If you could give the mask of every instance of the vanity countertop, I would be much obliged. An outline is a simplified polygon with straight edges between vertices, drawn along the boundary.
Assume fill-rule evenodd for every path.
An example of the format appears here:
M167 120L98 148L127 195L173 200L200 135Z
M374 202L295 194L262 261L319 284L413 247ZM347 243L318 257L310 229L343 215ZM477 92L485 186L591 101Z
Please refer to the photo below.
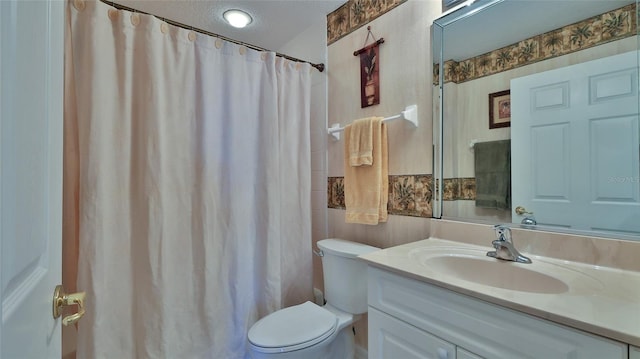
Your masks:
M487 285L459 278L455 272L436 268L425 258L424 253L450 253L455 257L457 252L470 258L469 252L483 260L500 260L483 258L482 253L494 249L489 245L485 247L467 243L433 238L423 240L385 249L360 256L367 263L408 277L445 288L461 294L468 295L501 306L529 314L561 324L632 345L640 346L640 272L599 266L539 256L524 254L532 259L533 264L525 264L502 261L503 270L516 272L520 268L528 269L560 279L568 286L567 290L548 293L504 289L494 285Z

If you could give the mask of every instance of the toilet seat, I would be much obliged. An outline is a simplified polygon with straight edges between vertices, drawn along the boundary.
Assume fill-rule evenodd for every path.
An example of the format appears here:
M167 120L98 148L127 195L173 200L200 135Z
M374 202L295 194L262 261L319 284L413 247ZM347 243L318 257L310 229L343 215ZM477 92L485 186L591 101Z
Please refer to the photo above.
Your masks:
M253 349L263 353L280 353L303 349L314 345L323 341L329 337L336 331L338 324L338 317L329 311L311 302L305 303L280 310L270 314L256 322L249 331L248 338Z

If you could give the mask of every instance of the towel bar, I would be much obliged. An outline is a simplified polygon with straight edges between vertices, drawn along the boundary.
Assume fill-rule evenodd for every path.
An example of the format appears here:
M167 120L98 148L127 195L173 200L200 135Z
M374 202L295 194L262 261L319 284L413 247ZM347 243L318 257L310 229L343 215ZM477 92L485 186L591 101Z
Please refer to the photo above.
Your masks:
M383 122L391 121L399 119L403 119L411 123L414 127L418 127L417 105L410 105L405 108L400 114L389 117L383 119ZM330 135L336 140L340 140L340 133L345 129L338 124L333 124L327 131L329 135Z

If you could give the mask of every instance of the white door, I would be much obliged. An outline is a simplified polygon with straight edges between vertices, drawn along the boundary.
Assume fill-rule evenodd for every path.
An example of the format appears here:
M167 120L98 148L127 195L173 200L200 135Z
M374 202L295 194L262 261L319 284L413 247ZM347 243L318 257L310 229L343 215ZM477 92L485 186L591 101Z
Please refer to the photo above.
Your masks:
M533 212L539 224L623 233L640 233L640 183L638 103L638 68L637 51L622 54L511 80L512 126L512 183L513 207L522 206ZM513 212L513 221L518 222L522 219Z
M62 1L36 0L9 1L3 0L0 4L0 66L1 72L0 101L0 238L1 298L0 355L1 359L26 358L61 358L60 320L54 320L52 313L52 300L54 289L61 281L62 162L64 14L64 5Z

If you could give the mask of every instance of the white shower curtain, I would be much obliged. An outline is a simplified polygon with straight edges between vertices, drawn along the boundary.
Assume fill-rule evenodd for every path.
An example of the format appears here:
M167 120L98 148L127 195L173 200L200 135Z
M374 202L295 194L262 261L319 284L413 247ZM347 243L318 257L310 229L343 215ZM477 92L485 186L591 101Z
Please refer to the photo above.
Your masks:
M77 0L69 4L66 87L65 194L69 199L65 213L65 228L76 228L79 246L77 288L87 292L87 315L78 323L78 358L246 358L246 332L257 319L275 310L311 298L310 159L309 128L311 66L278 59L274 53L260 52L166 24L158 18L116 10L100 2Z

